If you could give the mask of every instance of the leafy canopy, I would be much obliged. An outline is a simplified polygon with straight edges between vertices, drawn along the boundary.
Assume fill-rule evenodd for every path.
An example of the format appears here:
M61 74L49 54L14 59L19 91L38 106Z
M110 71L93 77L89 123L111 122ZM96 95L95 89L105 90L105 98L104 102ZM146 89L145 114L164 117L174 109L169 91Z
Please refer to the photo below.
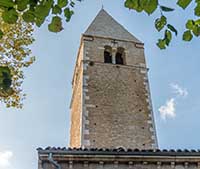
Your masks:
M66 22L69 22L71 18L74 13L73 8L75 4L74 0L5 0L0 0L0 9L3 10L2 18L5 22L9 24L13 24L17 22L19 16L22 16L23 20L28 23L33 23L39 27L45 22L47 17L51 17L51 21L48 26L49 31L54 32L59 32L63 30L62 16L64 17ZM164 33L164 37L158 40L157 46L162 49L164 49L170 44L173 35L177 36L178 32L176 28L172 24L168 23L167 16L166 18L166 13L174 11L174 8L168 7L164 5L160 4L159 0L124 0L124 5L125 7L138 12L144 12L149 15L153 14L156 10L160 10L160 15L155 21L155 27L158 32L163 31ZM200 20L189 19L186 23L186 29L183 35L183 41L190 41L194 36L199 37L200 35ZM198 18L200 15L200 0L176 0L178 6L184 10L193 2L195 3L194 13ZM2 30L0 28L0 38L2 38L3 34ZM81 0L75 0L78 1L83 1Z
M13 24L17 22L19 16L22 16L23 20L28 23L33 23L37 25L39 27L45 22L46 18L50 15L52 15L52 19L51 24L50 22L48 26L50 32L59 32L63 29L61 15L63 14L65 18L66 21L69 22L73 14L73 10L70 9L73 8L75 4L73 1L69 0L56 0L58 1L50 0L0 0L0 8L3 12L2 17L4 21L5 22L9 24ZM0 37L2 36L1 33L2 33L0 30Z
M32 25L23 21L23 20L20 16L17 20L13 25L8 23L3 20L3 14L0 10L0 27L3 35L0 41L0 102L5 103L7 107L11 107L22 108L22 102L25 96L22 91L22 84L24 77L23 71L25 67L28 67L34 62L35 58L30 56L32 51L28 47L34 40L32 35L33 31Z
M157 46L161 49L165 49L170 43L172 39L173 33L176 37L178 33L178 32L176 28L171 24L169 24L165 13L172 12L176 9L169 7L167 7L163 5L157 0L125 0L125 7L138 12L144 12L150 15L156 11L157 10L161 11L160 12L160 17L155 20L155 28L156 28L158 32L164 30L164 36L162 39L158 39ZM199 37L200 35L200 19L195 20L193 19L189 19L186 23L185 25L186 29L184 33L183 34L182 39L185 41L190 41L193 37L194 36ZM195 5L194 10L194 15L198 17L200 17L200 0L181 0L177 0L177 6L178 6L184 10L185 9L190 5L192 1L194 1Z

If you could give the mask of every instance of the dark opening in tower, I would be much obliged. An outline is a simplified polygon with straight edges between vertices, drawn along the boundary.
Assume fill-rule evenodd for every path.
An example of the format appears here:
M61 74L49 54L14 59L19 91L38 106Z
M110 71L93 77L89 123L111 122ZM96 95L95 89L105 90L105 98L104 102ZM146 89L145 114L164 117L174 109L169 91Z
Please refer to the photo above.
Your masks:
M117 50L116 57L115 55L115 60L116 64L119 64L124 65L125 63L125 57L124 48L119 47Z
M111 55L112 51L112 48L109 46L105 46L104 55L104 63L112 63L112 53Z

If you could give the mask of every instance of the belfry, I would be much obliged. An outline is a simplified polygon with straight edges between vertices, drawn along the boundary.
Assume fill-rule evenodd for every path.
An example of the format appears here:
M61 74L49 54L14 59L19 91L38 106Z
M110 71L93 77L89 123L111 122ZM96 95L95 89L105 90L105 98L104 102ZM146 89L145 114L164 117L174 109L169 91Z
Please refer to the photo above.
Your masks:
M82 36L75 67L72 83L72 97L70 106L71 112L70 147L64 148L47 147L46 149L38 148L38 169L200 169L200 151L192 150L162 150L158 149L157 139L148 79L148 69L146 66L144 52L144 44L131 34L122 26L118 23L103 9L102 9Z
M70 147L105 148L115 148L119 147L128 148L137 148L146 149L157 148L157 143L149 89L147 71L144 54L143 44L112 18L106 11L102 9L87 30L82 36L74 73L73 82L73 94L71 102L71 134Z

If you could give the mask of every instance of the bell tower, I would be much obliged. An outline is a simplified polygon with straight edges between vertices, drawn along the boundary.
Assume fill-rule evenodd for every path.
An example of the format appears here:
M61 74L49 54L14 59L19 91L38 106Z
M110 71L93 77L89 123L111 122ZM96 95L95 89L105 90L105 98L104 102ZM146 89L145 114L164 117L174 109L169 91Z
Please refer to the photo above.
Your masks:
M70 147L104 148L119 148L117 147L129 148L150 149L157 148L157 141L154 121L151 102L148 78L147 72L148 72L145 61L143 43L141 42L131 34L122 26L113 19L106 11L102 9L86 31L82 36L77 58L72 84L73 92L71 102L71 114Z

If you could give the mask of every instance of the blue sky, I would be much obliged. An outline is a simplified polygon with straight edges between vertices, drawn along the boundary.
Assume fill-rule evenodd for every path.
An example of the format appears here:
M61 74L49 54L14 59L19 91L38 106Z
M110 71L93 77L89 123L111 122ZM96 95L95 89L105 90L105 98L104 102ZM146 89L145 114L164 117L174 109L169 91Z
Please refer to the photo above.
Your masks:
M102 4L100 0L86 0L81 3L77 3L75 10L75 14L69 24L65 24L65 29L60 33L56 34L48 32L46 24L39 29L36 29L34 34L36 41L32 47L33 54L36 55L36 62L29 68L25 70L26 77L24 81L23 88L27 94L27 98L24 102L24 107L22 110L10 109L1 106L0 113L0 159L1 169L33 169L37 168L37 147L58 146L68 146L69 138L70 111L69 106L71 95L71 81L81 35L87 28L101 8ZM145 53L148 67L150 68L149 75L150 86L159 145L161 149L181 148L198 149L200 144L200 136L197 131L200 130L200 104L199 85L200 87L199 65L200 61L199 54L199 41L196 37L191 43L181 42L181 32L177 38L173 38L172 42L167 50L160 50L155 46L157 39L163 35L157 32L154 27L154 20L160 13L156 13L149 17L144 13L139 14L124 8L122 1L110 0L109 1L103 0L104 7L115 19L129 30L132 34L145 43ZM184 29L184 21L192 17L192 4L183 15L182 10L178 8L176 12L167 14L170 22L179 28L180 32ZM166 0L162 4L168 4Z

